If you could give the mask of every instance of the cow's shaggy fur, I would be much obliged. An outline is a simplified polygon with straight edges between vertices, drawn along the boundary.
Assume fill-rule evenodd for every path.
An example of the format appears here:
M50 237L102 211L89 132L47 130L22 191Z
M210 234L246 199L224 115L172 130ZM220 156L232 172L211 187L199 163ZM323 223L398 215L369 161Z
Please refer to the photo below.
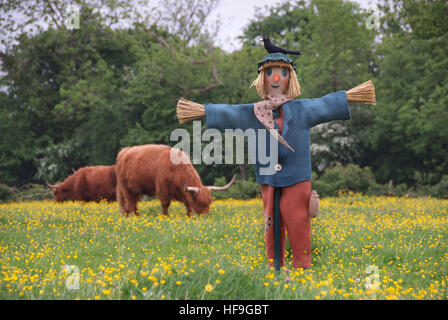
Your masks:
M94 201L98 202L103 199L110 201L116 201L116 179L115 166L88 166L79 169L61 183L53 188L53 192L54 200L60 202L68 200L89 201Z
M150 145L135 146L122 149L118 154L116 163L117 181L117 197L122 213L126 215L133 213L139 215L137 208L137 204L143 195L153 196L157 196L161 202L163 215L168 215L168 210L171 200L176 200L184 203L189 217L193 209L196 213L208 213L212 198L210 189L202 184L200 177L187 156L181 151L165 145L149 144ZM184 160L182 163L174 164L170 159L170 154L171 150ZM186 186L196 187L198 192L186 190Z

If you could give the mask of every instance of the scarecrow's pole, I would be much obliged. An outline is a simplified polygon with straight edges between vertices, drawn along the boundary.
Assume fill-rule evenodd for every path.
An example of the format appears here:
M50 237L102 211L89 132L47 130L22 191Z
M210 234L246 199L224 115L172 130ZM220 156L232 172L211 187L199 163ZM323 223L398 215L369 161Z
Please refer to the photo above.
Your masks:
M277 187L275 187L274 192L274 245L275 257L274 262L275 268L278 272L280 270L281 260L281 250L280 227L280 203L281 189Z

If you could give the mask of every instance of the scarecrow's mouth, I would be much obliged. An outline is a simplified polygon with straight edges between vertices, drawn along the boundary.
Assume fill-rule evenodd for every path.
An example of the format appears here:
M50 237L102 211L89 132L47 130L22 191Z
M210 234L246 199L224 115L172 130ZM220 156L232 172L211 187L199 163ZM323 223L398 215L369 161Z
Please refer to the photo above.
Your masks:
M281 87L279 86L281 85L275 86L276 85L271 85L271 87L276 89Z

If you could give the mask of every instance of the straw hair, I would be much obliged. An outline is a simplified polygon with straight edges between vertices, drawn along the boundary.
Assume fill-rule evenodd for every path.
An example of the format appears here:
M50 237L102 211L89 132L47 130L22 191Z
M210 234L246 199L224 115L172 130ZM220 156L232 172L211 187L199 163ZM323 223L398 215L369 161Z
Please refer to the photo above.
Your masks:
M353 102L363 102L367 104L376 104L375 89L375 88L371 80L369 80L351 89L346 92L347 98L348 101Z
M292 65L286 62L282 61L268 61L260 67L260 71L259 76L255 79L251 85L251 87L255 87L260 97L267 99L267 93L265 88L264 83L265 70L269 67L284 67L288 68L290 74L289 79L288 87L285 93L288 98L292 99L300 95L301 93L300 89L300 85L297 79L297 75Z
M182 123L197 119L205 115L205 110L204 105L187 100L183 98L178 99L177 108L177 115L179 123Z

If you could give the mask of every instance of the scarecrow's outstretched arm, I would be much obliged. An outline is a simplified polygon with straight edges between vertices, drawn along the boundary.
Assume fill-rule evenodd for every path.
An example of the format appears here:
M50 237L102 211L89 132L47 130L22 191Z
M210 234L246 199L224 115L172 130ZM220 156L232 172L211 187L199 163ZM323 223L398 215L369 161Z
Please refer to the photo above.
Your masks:
M337 92L331 93L319 98L303 99L294 100L301 106L292 109L296 119L301 119L306 127L310 128L322 123L325 123L336 120L347 120L351 119L349 104L349 102L362 102L371 104L375 104L375 95L374 86L370 80L347 91L342 90Z
M206 115L205 109L204 105L180 98L177 105L177 116L180 124L182 123L197 119ZM363 102L367 104L376 104L375 88L371 80L367 81L347 91L346 92L348 102Z
M298 120L298 125L302 124L307 128L311 128L319 124L337 120L350 120L351 118L350 110L346 92L342 90L337 92L331 93L319 98L304 99L294 100L297 104L295 108L291 108L293 113L293 117Z
M227 129L242 129L243 131L249 128L253 128L257 127L257 120L254 116L253 108L254 104L240 104L236 105L220 104L208 104L202 105L182 98L178 101L177 108L177 114L179 123L182 123L197 119L205 116L207 128L215 128L222 132L223 132Z

